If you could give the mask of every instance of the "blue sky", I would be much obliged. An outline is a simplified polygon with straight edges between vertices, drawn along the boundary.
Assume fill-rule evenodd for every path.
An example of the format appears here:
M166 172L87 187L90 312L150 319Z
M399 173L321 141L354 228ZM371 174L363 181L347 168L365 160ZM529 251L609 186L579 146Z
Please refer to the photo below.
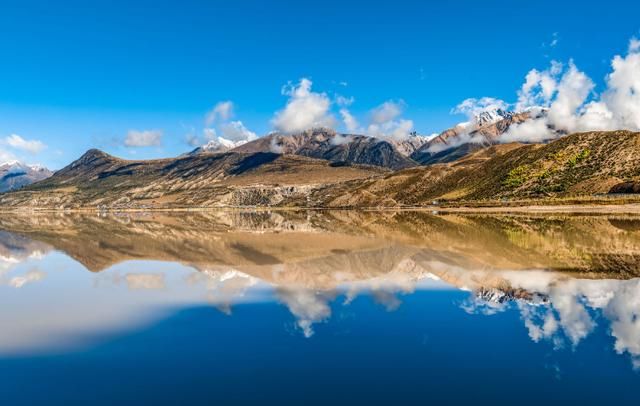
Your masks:
M595 82L598 91L615 55L626 53L630 39L640 33L640 5L629 1L538 2L474 1L440 2L413 1L371 2L325 0L302 2L291 1L69 2L31 1L1 2L0 23L0 156L10 155L29 162L39 162L58 169L94 146L128 159L173 156L193 148L186 141L189 135L202 136L206 115L219 101L233 101L233 117L258 136L272 130L275 111L283 109L289 98L280 91L285 84L309 78L314 92L325 93L330 100L338 129L343 128L335 101L338 94L354 100L348 110L363 123L375 107L391 99L403 107L402 117L412 121L413 128L424 135L439 131L465 118L450 111L465 98L489 96L513 102L529 69L546 69L552 59L567 63L570 59ZM125 146L124 140L130 130L162 133L160 144L146 147ZM6 138L14 134L40 145L7 144Z

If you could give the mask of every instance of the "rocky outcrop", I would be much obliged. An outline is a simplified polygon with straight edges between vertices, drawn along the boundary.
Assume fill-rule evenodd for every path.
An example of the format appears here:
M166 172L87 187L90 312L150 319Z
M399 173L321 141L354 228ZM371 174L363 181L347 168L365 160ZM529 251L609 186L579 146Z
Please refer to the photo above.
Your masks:
M624 182L614 185L609 191L610 194L640 194L640 182Z

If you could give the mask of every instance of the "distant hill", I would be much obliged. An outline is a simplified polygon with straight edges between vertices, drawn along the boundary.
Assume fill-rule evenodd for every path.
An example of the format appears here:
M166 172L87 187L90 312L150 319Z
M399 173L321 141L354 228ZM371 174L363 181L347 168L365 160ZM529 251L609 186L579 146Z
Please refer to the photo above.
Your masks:
M181 207L205 206L264 205L276 205L292 195L302 196L315 185L365 178L385 173L385 169L369 166L338 164L327 161L292 155L281 155L269 152L247 153L232 152L216 154L203 154L167 159L140 161L132 161L116 158L99 150L93 149L46 180L14 192L0 196L0 205L65 208L82 207Z
M47 178L54 174L48 169L38 165L27 165L17 161L5 162L7 163L0 164L0 192L5 192L18 189L22 187Z

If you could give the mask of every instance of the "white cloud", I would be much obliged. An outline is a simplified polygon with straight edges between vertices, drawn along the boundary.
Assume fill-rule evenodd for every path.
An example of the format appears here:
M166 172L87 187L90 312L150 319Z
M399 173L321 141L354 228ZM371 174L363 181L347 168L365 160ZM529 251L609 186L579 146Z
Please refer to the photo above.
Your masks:
M383 103L379 106L375 108L371 112L371 124L383 124L391 121L395 119L401 115L404 107L404 102L402 101L397 102L390 100Z
M208 127L212 125L218 120L226 121L233 117L234 105L232 101L221 101L216 104L205 116L205 123Z
M530 111L533 118L523 123L511 126L507 132L500 137L500 141L539 142L556 138L566 134L583 131L627 129L625 130L640 131L640 41L633 37L629 43L627 55L614 57L611 63L611 71L605 79L606 88L599 94L594 92L596 83L571 61L566 65L552 60L550 67L542 71L534 69L529 71L521 88L515 105L517 111ZM478 107L483 108L482 103L465 102L461 105L467 111L473 111ZM463 111L457 108L454 112Z
M346 128L349 132L357 132L359 128L359 124L356 118L350 113L348 109L344 108L340 109L340 114L342 118L344 124Z
M540 71L533 69L526 75L524 83L518 93L518 100L516 104L516 110L521 111L537 106L547 106L557 89L557 84L559 76L563 69L563 65L556 61L552 61L550 67L544 71Z
M390 100L373 109L370 113L370 122L366 130L367 135L379 138L389 137L397 139L402 139L408 137L413 128L413 121L400 118L403 112L405 103L402 101L397 102Z
M556 95L549 108L548 117L549 122L556 128L569 132L573 132L579 129L579 122L578 109L584 104L594 87L593 81L585 74L577 69L573 62L570 62L568 70L564 74L560 82L557 87Z
M378 138L389 137L397 139L407 138L413 129L413 121L411 120L399 119L401 120L393 120L378 124L370 124L367 129L367 134Z
M317 93L312 91L312 81L303 77L297 85L290 83L282 89L282 93L290 97L285 108L277 112L273 118L272 123L276 130L286 133L294 133L299 132L316 127L326 127L331 128L335 126L335 119L330 112L331 102L328 96L324 93Z
M551 48L555 48L558 45L559 39L558 33L556 32L555 31L552 35L552 38L549 44L550 49Z
M129 147L142 147L157 146L161 145L162 141L162 134L163 134L161 130L129 130L129 131L125 139L124 144Z
M17 160L15 156L11 152L0 149L0 164L2 164L8 162L16 161Z
M4 138L3 143L7 145L12 148L34 154L41 152L46 146L44 143L38 140L27 140L16 134L12 134Z
M337 95L335 100L337 105L343 107L347 107L353 104L355 100L354 97L348 97L340 95Z
M235 142L242 141L248 142L257 139L257 134L247 129L241 121L233 121L228 123L224 123L220 125L221 137Z
M628 52L631 53L635 53L640 51L640 41L638 38L634 37L632 37L630 41L629 46Z
M500 138L503 143L513 142L527 142L540 143L556 137L555 133L549 128L546 120L529 120L513 126L504 134Z
M231 101L223 101L216 104L214 108L205 116L206 127L202 129L202 134L198 135L191 133L186 136L187 144L193 147L203 147L203 149L210 151L219 150L221 151L231 149L258 138L257 134L249 130L242 121L237 120L233 121L229 121L234 115L234 103Z

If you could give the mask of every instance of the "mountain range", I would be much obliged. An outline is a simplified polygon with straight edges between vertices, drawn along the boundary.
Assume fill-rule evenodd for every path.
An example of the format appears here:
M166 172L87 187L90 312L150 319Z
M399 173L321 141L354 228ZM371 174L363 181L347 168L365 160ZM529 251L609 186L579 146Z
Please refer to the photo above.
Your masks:
M291 135L273 133L241 145L215 145L203 146L177 158L137 161L119 159L98 150L90 150L80 158L51 176L50 172L42 169L40 181L10 193L0 194L0 207L144 209L155 208L264 206L307 207L410 207L431 205L433 201L450 203L567 197L583 197L610 193L634 193L640 178L640 134L626 131L595 132L572 134L545 144L500 143L500 138L512 125L522 123L531 117L531 112L514 113L497 110L477 117L474 121L457 126L434 137L424 137L416 134L400 139L380 139L362 135L340 134L328 129L314 129Z
M53 174L50 170L38 165L27 165L18 161L12 161L0 164L0 192L5 192L21 188L22 187L47 178Z

